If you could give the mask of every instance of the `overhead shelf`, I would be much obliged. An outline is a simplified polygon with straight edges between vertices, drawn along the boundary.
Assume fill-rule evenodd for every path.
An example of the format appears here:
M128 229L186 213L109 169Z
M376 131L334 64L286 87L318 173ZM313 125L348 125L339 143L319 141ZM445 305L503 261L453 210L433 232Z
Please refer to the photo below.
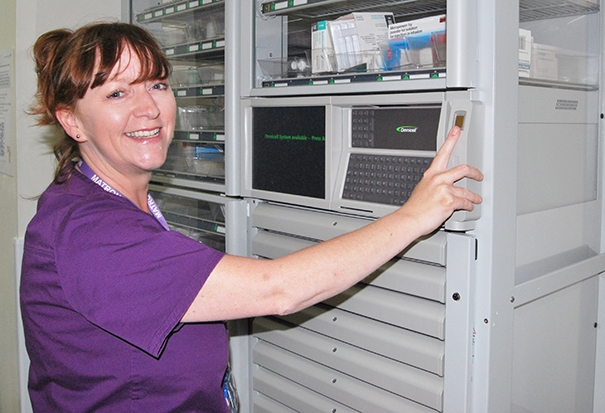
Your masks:
M212 39L192 42L184 44L167 47L162 49L165 55L170 59L187 60L193 57L195 57L201 54L211 57L220 52L223 53L225 46L225 38L220 38L218 39Z
M224 131L178 131L178 130L174 132L173 141L191 142L212 143L216 143L221 144L225 142L225 135Z
M266 80L262 82L263 87L305 86L303 85L315 86L320 85L343 84L361 82L380 82L413 80L424 79L431 79L446 78L446 68L432 68L430 69L424 69L400 71L373 72L367 73L352 73L321 75L310 77L305 77L285 78Z
M224 3L224 0L195 0L191 1L176 1L151 8L146 10L136 16L137 23L147 23L155 21L161 21L175 17L180 17L182 14L205 9Z
M392 12L397 20L415 19L425 16L446 13L446 0L372 0L353 2L346 0L272 0L261 3L261 12L263 16L287 15L310 20L332 19L344 14L357 11L372 12ZM589 0L520 0L520 21L527 21L595 13L599 11L599 4Z
M396 18L403 16L408 16L411 18L419 18L424 16L444 13L446 9L446 4L445 0L370 0L357 2L353 2L345 0L279 0L277 1L269 1L262 4L261 8L263 15L267 16L276 15L293 15L297 17L312 20L335 18L346 13L363 11L364 12L392 12Z
M523 22L581 15L596 13L600 10L598 2L587 0L520 0L520 5L519 9L520 15L520 21Z
M178 98L193 97L199 98L200 97L217 97L224 96L225 92L225 86L221 84L222 85L201 85L186 87L179 87L173 88L174 95Z

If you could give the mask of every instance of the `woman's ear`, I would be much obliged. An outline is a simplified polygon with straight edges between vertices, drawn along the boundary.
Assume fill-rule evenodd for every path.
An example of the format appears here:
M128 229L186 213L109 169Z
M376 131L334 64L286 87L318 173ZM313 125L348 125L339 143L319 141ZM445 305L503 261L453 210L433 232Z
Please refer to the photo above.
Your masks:
M73 111L65 109L58 109L55 113L56 118L59 122L62 127L71 138L80 143L86 141L78 126L76 117Z

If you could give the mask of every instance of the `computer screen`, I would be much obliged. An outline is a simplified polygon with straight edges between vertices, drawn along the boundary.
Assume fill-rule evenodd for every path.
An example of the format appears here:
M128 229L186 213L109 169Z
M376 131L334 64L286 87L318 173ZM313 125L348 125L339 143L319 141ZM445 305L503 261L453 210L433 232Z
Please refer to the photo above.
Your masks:
M321 106L289 107L254 107L252 113L252 188L255 189L325 199L326 159L325 151L326 127L326 106Z

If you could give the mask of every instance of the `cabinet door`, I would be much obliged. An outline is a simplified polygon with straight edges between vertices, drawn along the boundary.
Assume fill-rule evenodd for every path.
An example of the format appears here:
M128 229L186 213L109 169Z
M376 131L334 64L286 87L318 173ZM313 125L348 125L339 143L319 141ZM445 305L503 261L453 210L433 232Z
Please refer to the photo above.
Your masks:
M598 278L595 274L602 271L602 197L598 190L601 172L599 151L600 143L599 126L600 120L599 64L601 53L601 28L602 14L597 1L546 1L520 0L519 5L519 101L518 105L516 265L515 276L511 412L536 411L562 412L569 411L593 411L597 321Z

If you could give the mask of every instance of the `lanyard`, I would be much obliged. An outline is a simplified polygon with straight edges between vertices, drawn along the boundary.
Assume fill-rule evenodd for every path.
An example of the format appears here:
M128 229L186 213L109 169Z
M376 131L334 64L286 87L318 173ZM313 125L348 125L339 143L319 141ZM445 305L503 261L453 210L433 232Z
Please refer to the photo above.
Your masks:
M116 190L104 181L97 175L92 170L82 159L78 163L78 167L83 174L95 183L102 187L106 191L120 197L126 198L120 192ZM156 203L149 192L147 195L148 208L153 215L164 228L169 231L170 229L165 219Z

